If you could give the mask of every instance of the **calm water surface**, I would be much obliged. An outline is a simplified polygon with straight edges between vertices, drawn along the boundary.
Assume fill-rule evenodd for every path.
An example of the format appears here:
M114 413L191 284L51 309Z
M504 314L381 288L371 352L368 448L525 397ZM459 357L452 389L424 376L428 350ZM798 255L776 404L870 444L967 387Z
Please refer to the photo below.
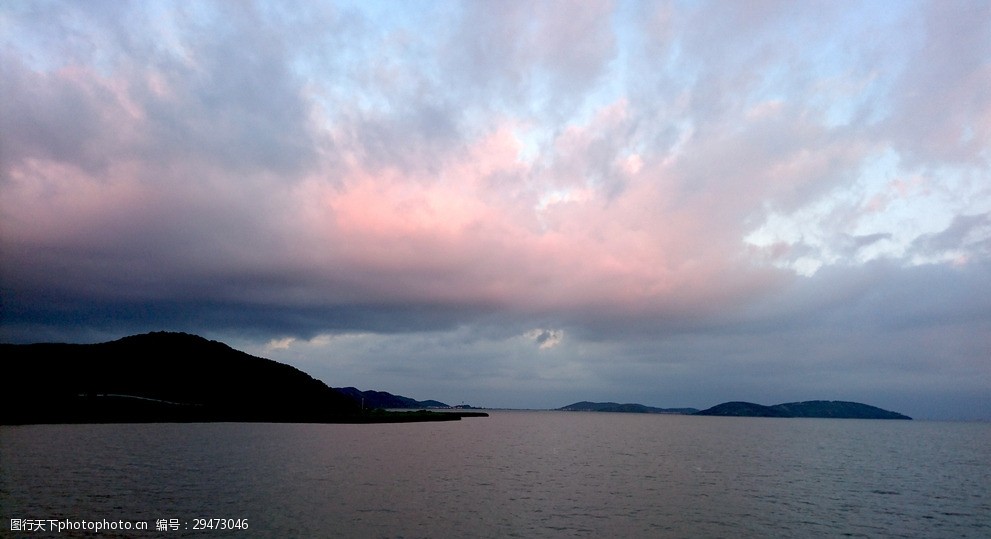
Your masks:
M149 522L150 531L102 532L99 537L737 537L991 537L991 425L980 423L698 417L599 413L496 411L491 416L448 423L391 425L211 424L77 425L0 427L0 536L44 537L50 532L12 533L10 519L56 519ZM248 519L249 529L240 531L192 530L196 518ZM158 519L181 521L179 531L154 531ZM86 536L81 530L60 537Z

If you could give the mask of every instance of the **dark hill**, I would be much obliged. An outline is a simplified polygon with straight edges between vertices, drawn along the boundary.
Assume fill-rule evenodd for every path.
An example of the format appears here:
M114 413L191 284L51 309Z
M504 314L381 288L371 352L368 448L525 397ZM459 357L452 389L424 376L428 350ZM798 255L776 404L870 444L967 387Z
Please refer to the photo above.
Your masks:
M622 404L611 402L596 402L582 401L557 409L563 411L581 411L604 412L643 413L678 414L691 414L699 410L692 408L669 408L671 409L651 407L640 404L630 403Z
M101 344L62 344L0 345L0 378L8 382L0 396L0 424L104 422L208 421L337 422L400 421L431 419L444 420L458 417L437 413L418 419L409 414L363 413L358 402L291 366L237 351L222 343L187 334L158 332L128 337Z
M779 404L772 406L767 406L746 402L727 402L699 412L695 415L718 416L775 417L875 419L912 419L907 416L868 405L854 402L838 401L824 401L820 400Z

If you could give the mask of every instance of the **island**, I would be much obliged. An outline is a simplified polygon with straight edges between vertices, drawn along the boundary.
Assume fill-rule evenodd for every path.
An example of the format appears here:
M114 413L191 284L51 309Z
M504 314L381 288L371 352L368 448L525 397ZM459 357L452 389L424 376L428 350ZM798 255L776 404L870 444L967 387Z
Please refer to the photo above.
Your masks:
M463 417L485 416L478 412L416 410L407 412L388 411L376 406L365 406L351 394L334 389L291 366L236 350L223 343L184 333L154 332L96 344L0 344L0 379L7 381L0 395L0 424L162 422L270 422L367 423L459 420Z
M582 401L555 409L559 411L672 414L684 415L739 417L822 418L867 419L892 419L911 420L909 416L856 402L817 400L812 401L794 402L768 406L747 402L738 401L726 402L704 410L693 408L659 408L632 403L620 404L613 402L598 402Z
M605 412L634 413L675 414L679 414L683 415L692 414L699 410L695 408L661 408L646 406L641 404L631 403L621 404L613 402L598 402L582 401L556 409L562 411Z
M838 401L815 400L809 401L787 403L768 406L747 402L736 401L723 403L698 412L694 415L707 416L805 418L878 419L912 420L909 416L856 402Z

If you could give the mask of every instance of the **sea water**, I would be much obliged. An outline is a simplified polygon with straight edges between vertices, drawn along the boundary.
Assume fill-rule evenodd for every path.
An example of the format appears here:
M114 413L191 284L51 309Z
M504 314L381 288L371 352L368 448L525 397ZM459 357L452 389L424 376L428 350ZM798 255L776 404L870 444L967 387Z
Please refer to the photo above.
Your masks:
M0 535L20 537L96 537L93 526L100 526L98 537L438 537L991 537L991 423L706 417L572 412L492 411L490 417L440 423L356 425L294 424L164 424L0 426Z

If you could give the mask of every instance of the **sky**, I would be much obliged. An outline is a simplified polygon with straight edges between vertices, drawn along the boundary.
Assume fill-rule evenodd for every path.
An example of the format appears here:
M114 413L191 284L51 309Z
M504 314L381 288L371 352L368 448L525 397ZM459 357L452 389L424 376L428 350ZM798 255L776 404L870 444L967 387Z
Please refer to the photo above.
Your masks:
M144 2L0 2L0 339L4 342L100 342L149 331L186 331L297 367L329 384L488 407L557 408L583 399L702 409L732 399L768 404L816 399L857 401L927 419L991 419L991 2L701 1Z

